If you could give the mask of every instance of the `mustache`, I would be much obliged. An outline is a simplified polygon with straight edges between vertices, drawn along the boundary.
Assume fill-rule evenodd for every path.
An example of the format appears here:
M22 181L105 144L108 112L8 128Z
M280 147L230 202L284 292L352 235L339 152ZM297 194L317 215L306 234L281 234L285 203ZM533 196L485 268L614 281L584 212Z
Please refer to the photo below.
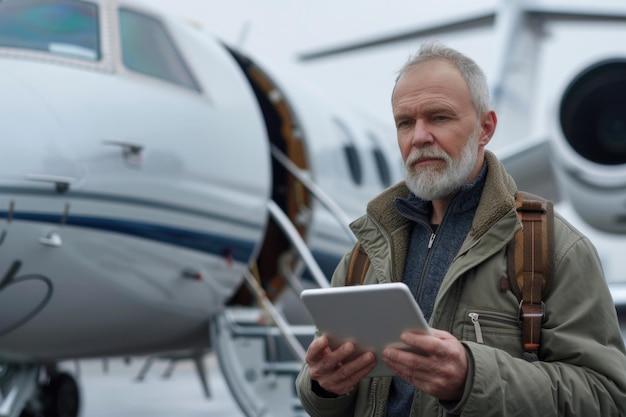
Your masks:
M444 151L439 149L429 148L424 148L420 149L413 149L406 159L405 166L410 167L420 159L423 158L438 158L450 162L451 160L450 156Z

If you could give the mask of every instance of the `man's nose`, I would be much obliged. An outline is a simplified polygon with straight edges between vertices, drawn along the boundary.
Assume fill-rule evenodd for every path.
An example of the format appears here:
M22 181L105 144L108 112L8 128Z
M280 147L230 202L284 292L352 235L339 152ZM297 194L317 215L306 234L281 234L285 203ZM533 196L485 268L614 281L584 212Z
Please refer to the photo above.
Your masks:
M434 139L428 125L429 124L419 118L415 123L413 132L412 143L413 147L421 147L434 141Z

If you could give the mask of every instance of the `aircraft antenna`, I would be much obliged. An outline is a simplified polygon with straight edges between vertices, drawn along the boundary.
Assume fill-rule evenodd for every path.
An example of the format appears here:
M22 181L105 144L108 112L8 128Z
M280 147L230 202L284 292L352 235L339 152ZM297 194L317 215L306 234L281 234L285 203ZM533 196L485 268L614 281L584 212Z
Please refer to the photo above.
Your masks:
M251 25L251 22L248 20L243 23L243 24L241 29L239 33L237 44L238 49L242 50L244 45L244 44L247 40Z

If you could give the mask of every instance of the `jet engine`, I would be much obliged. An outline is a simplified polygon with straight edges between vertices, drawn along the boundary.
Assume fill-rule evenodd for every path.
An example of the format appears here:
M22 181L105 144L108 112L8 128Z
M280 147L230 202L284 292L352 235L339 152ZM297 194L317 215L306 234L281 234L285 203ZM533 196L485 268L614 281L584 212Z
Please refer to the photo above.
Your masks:
M561 96L558 108L558 125L554 135L555 167L562 192L568 197L578 214L590 225L602 231L617 234L626 234L626 58L600 60L581 71L567 86Z

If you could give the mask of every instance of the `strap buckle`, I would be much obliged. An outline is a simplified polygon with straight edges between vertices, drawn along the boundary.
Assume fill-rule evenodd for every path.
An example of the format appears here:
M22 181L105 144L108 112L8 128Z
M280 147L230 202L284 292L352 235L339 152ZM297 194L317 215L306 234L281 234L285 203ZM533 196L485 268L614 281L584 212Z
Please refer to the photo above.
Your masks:
M520 300L518 311L518 319L521 323L525 318L535 318L540 317L542 322L546 321L545 320L545 304L542 300L540 304L524 302L524 300Z

